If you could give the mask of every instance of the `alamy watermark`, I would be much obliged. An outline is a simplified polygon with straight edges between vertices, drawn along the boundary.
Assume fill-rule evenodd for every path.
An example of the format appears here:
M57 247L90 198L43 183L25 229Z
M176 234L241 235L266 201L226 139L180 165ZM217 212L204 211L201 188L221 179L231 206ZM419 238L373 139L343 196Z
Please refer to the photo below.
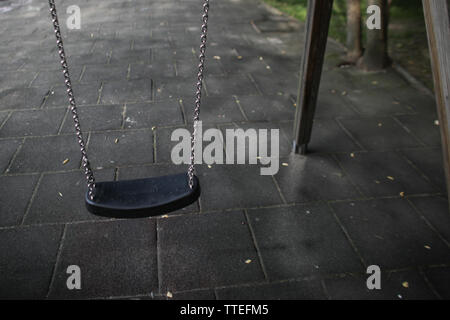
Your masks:
M369 15L366 22L366 25L369 30L380 29L381 29L381 8L377 5L369 5L367 9L367 14Z
M203 132L202 122L199 120L196 133L194 151L195 149L195 164L206 164L210 165L215 164L261 164L260 175L275 175L279 169L279 129L249 129L245 130L241 129L225 129L225 137L220 129L212 128L208 129ZM182 128L174 130L171 135L171 141L179 142L172 148L171 155L171 159L174 164L189 164L191 151L191 134L189 130ZM203 142L208 142L207 146L203 147Z
M69 15L66 21L67 28L71 30L77 30L81 29L81 10L79 6L75 5L71 5L67 7L66 12Z
M366 282L366 285L369 290L381 290L381 270L379 266L377 265L371 265L367 267L367 269L366 273L371 275L367 278Z
M69 290L80 290L81 288L81 270L79 266L77 265L71 265L67 267L66 272L69 276L66 281L66 285Z

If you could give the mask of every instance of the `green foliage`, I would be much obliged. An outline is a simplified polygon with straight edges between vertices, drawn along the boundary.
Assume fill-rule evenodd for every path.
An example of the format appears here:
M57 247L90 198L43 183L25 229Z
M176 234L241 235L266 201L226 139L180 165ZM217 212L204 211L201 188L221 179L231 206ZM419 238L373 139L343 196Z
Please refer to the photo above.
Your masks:
M427 42L426 31L424 23L422 0L392 0L389 14L390 16L389 20L390 24L389 31L389 53L396 62L402 65L412 74L432 89L432 80ZM346 38L346 0L334 0L333 14L330 24L329 35L343 44L345 44ZM307 0L262 0L270 5L302 21L306 21L307 9ZM361 0L362 22L363 30L362 37L365 44L366 33L364 29L366 17L367 0Z
M419 20L423 19L422 7L421 0L393 0L390 10L390 20ZM329 35L340 42L345 44L346 32L346 0L334 0L333 14L330 25ZM265 2L282 11L302 21L305 21L307 13L307 0L264 0ZM361 6L362 16L366 17L365 9L367 6L367 0L362 0Z

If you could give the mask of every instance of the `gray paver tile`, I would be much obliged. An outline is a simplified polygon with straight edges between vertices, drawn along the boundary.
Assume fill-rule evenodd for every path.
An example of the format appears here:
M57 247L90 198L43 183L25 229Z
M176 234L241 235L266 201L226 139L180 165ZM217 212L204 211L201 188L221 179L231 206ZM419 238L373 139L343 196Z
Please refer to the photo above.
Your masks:
M32 88L15 88L0 90L0 110L11 110L24 109L37 108L41 106L51 86L46 87Z
M348 275L344 277L333 279L329 279L325 280L325 284L328 293L331 299L340 300L397 300L402 299L411 300L436 299L436 297L430 289L421 275L416 271L382 272L381 277L381 289L368 290L366 282L370 275L362 276L356 276ZM405 282L407 282L408 288L404 287Z
M129 63L142 64L146 64L150 63L151 59L151 49L125 50L117 49L113 49L110 61L111 64L120 64Z
M89 143L88 152L91 163L94 168L113 167L124 165L143 164L148 164L153 162L153 141L152 130L147 130L129 131L117 131L102 133L93 133Z
M360 114L367 116L382 116L400 114L410 114L414 112L413 108L407 105L400 103L396 100L384 89L374 88L363 90L351 90L345 97L354 107Z
M99 98L100 88L100 83L93 83L89 84L73 84L73 90L77 106L88 105L92 105L97 104ZM50 107L68 107L69 105L68 94L67 96L66 88L62 86L54 86L45 99L44 106L45 108Z
M244 95L258 95L258 92L255 86L247 76L238 74L231 74L233 75L222 76L210 75L212 76L207 76L205 81L208 95L213 96L217 96Z
M14 154L18 148L21 142L20 140L0 140L0 173L2 173L7 169Z
M326 205L303 205L291 207L253 210L249 210L250 221L268 276L270 280L279 280L297 278L317 273L322 274L329 274L347 272L363 272L363 266L338 224L333 217L332 213Z
M311 139L311 140L308 144L308 152L312 153L319 152L331 153L332 152L348 152L362 150L345 132L334 119L315 119Z
M4 112L0 112L0 127L1 127L10 113L11 112L6 111Z
M30 199L38 179L38 175L24 175L22 176L0 176L0 226L12 226L20 224L27 208ZM14 190L14 193L9 191Z
M205 214L175 217L158 220L159 266L161 273L161 292L186 290L191 289L236 284L242 282L263 280L264 276L258 261L257 255L243 212L225 212L223 213ZM245 263L249 259L253 262Z
M309 300L326 299L326 297L319 281L292 281L280 283L245 286L231 288L217 289L218 299L223 300Z
M326 118L336 118L338 117L343 118L347 117L352 118L356 118L357 114L353 107L344 99L340 92L336 91L336 88L332 93L330 90L322 89L319 92L316 109L315 115L315 119Z
M385 117L370 117L372 118L350 119L345 119L339 120L342 124L366 149L379 151L384 150L394 150L400 148L419 147L419 142L415 139L403 128L391 118Z
M186 97L194 97L196 88L196 79L190 77L188 78L175 77L171 78L158 78L154 79L155 96L155 100L159 101L160 100L176 99Z
M399 196L402 191L406 195L433 192L438 190L426 180L403 158L398 153L388 152L370 152L368 153L356 153L351 156L351 154L341 154L336 156L341 164L352 180L365 195L370 196Z
M415 115L409 115L395 116L408 130L414 134L417 138L428 146L441 146L441 140L439 126L436 126L435 121L438 119L436 115L430 115L419 114Z
M52 271L56 261L57 252L62 232L63 226L51 225L45 226L37 226L0 230L0 268L2 271L0 278L0 297L11 299L44 299L47 293L49 284L52 276Z
M45 110L37 110L17 111L13 112L0 131L0 138L9 137L34 136L56 135L66 112L66 109L47 109Z
M203 210L211 210L235 208L248 208L273 205L282 204L282 200L271 176L264 175L260 175L260 165L212 165L210 169L207 165L197 166L197 172L202 188L201 202Z
M255 74L252 76L258 88L261 92L266 95L272 95L283 94L296 97L298 89L297 85L297 81L294 81L290 78L286 78L263 75ZM249 91L245 90L245 94L249 94Z
M450 261L450 250L442 241L420 218L411 206L403 199L383 199L381 200L359 201L332 204L333 208L365 261L369 265L375 264L381 267L390 269L435 264L446 263Z
M89 131L99 131L120 129L122 127L124 106L122 105L99 105L97 106L89 106L77 108L82 130L86 132ZM61 131L63 133L74 133L75 131L71 113L69 112Z
M138 64L130 63L130 71L129 75L130 79L151 78L174 77L176 76L175 67L174 63L159 63L155 62L152 64Z
M29 86L31 82L35 79L37 72L14 71L10 72L2 72L2 78L0 78L0 88L3 90L7 89L20 88L24 88Z
M450 222L449 207L448 200L443 197L415 197L409 199L419 211L446 240L450 243Z
M51 70L39 71L37 77L33 80L31 84L33 87L61 85L64 85L64 81L65 81L63 73L60 68L59 69ZM77 83L80 77L82 71L82 67L70 67L69 72L71 79L72 83ZM55 60L56 63L60 60Z
M436 149L428 149L406 150L401 152L422 172L423 172L440 191L446 191L446 186L444 168L442 151L441 147Z
M151 79L136 79L138 80L122 81L113 81L105 83L102 91L100 103L103 104L115 104L126 103L152 101L152 95L153 85Z
M81 156L77 140L75 135L63 135L61 136L55 136L31 138L26 138L24 143L13 162L10 169L10 173L18 173L35 172L52 171L67 170L79 168L81 161ZM67 158L70 162L63 163Z
M157 291L158 282L157 276L156 229L154 220L145 219L113 221L108 222L86 223L68 225L64 240L60 257L55 273L55 279L50 290L49 298L89 298L145 294ZM67 276L66 270L69 265L79 265L82 275L82 290L68 290L66 286Z
M204 124L224 123L226 122L243 121L245 120L234 98L228 97L208 97L204 96L206 97L202 97L201 106L200 118ZM194 99L184 99L183 104L186 116L187 123L193 123L193 110L195 106Z
M436 103L434 98L422 93L418 92L416 88L410 87L403 87L401 88L397 88L393 90L392 95L400 102L410 106L414 108L417 112L425 114L431 114L436 113Z
M118 65L97 65L87 66L83 74L81 79L81 83L101 82L102 81L108 82L119 81L125 81L128 73L128 63L123 63Z
M280 188L288 203L295 202L310 202L320 200L338 200L358 198L361 196L352 184L348 176L341 170L336 162L327 155L319 155L311 154L307 156L291 156L290 158L282 159L282 162L288 164L288 166L280 166L280 171L275 177L279 184Z
M247 117L251 121L269 121L290 120L294 120L295 106L291 99L279 95L273 96L265 96L248 96L238 97L238 100L244 111Z
M165 125L183 125L183 120L181 106L177 100L168 100L168 101L149 103L127 104L126 108L124 126L126 128L150 128L154 126Z
M405 88L407 84L403 77L392 69L387 69L382 72L378 73L367 73L359 69L353 67L346 70L352 82L352 85L360 89L368 89L387 88L395 90L399 88Z
M76 221L91 220L97 219L97 217L89 213L85 207L86 179L83 172L79 171L70 172L46 174L43 177L24 222L25 224L48 223L64 223ZM94 172L96 181L113 180L114 174L113 169L107 170L97 170Z
M450 299L450 267L441 267L439 268L430 268L425 271L426 276L442 299Z

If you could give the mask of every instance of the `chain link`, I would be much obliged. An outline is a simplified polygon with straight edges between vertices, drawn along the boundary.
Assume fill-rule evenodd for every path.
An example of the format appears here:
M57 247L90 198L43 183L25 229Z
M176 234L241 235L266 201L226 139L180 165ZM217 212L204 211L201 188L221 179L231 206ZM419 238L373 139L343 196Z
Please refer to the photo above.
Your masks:
M58 51L65 81L66 89L68 96L76 133L82 156L82 163L87 181L88 191L88 195L92 201L94 197L95 181L87 155L85 144L80 126L78 114L70 77L69 70L65 53L59 24L54 0L49 0L50 11L53 23L54 30L56 37Z
M188 170L189 182L189 186L192 190L194 183L193 179L195 172L195 141L200 112L201 100L202 89L203 81L203 76L205 61L205 56L207 36L207 27L209 7L209 0L204 0L203 9L202 23L201 30L201 39L197 79L195 99L195 105L193 117L193 132L191 136L191 147L190 164Z

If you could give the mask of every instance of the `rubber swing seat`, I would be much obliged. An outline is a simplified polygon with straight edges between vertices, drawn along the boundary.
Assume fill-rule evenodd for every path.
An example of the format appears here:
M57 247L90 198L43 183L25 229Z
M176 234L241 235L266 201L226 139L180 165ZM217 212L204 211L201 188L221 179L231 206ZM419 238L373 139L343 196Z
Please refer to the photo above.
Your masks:
M117 181L100 182L96 183L95 187L94 200L90 199L86 192L85 200L88 211L95 215L113 218L139 218L162 215L185 207L197 200L200 195L200 187L198 178L194 175L192 190L189 186L189 178L187 173L176 174L142 179Z

